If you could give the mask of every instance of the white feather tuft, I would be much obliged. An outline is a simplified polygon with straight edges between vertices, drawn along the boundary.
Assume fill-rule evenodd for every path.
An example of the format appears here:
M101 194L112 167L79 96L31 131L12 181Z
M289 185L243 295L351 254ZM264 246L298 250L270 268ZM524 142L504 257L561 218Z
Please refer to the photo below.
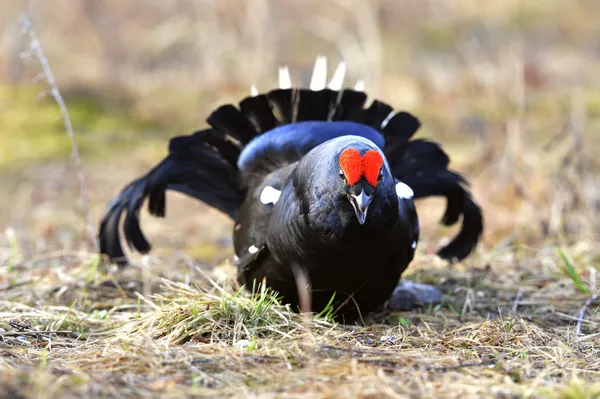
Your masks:
M258 96L259 93L257 88L256 85L252 84L250 90L251 96L254 97Z
M248 252L251 254L256 254L254 253L258 252L258 248L255 246L253 245L248 248Z
M322 56L318 56L316 60L310 84L310 89L314 91L322 90L326 87L327 73L327 61L326 57Z
M270 186L266 186L262 191L260 195L260 199L261 203L266 205L270 204L274 204L278 201L281 194L281 191L274 188Z
M287 66L285 66L279 68L279 85L280 89L290 89L291 87L291 79L289 70Z
M331 90L335 90L338 91L342 89L345 75L346 71L346 66L345 62L340 62L334 73L334 74L330 81L328 86Z
M395 187L397 196L400 198L405 199L412 199L414 195L414 193L412 189L406 184L402 182L398 182Z
M396 114L396 112L395 111L391 111L388 115L382 122L380 128L381 126L381 129L385 128L386 126L389 122Z
M355 85L354 90L359 91L364 91L365 87L365 83L364 80L360 79L362 80L358 80Z

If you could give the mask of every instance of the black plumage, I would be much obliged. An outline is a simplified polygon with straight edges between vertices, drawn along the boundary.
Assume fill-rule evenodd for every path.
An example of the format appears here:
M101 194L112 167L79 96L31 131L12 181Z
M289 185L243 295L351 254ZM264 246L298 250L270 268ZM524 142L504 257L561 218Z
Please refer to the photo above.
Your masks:
M120 241L120 220L126 212L123 228L126 241L132 249L146 254L151 248L139 225L139 211L147 198L150 214L165 217L165 190L174 190L190 195L218 209L236 221L233 234L240 282L250 286L264 280L295 308L299 306L301 293L310 292L311 310L318 311L325 307L334 292L340 315L347 320L377 308L389 297L403 272L413 258L419 234L419 223L413 199L431 196L445 196L447 205L442 224L453 225L462 217L462 226L457 236L437 253L445 259L463 259L475 248L483 228L481 211L470 195L463 177L448 169L449 158L438 144L421 139L411 140L421 123L407 112L394 113L389 105L375 100L365 109L366 94L353 90L331 90L279 89L245 99L237 106L223 105L206 118L211 128L171 140L168 156L152 170L127 186L109 206L102 220L99 233L100 251L122 266L127 262ZM345 164L341 157L348 149L349 163ZM298 287L297 281L308 281L309 287Z

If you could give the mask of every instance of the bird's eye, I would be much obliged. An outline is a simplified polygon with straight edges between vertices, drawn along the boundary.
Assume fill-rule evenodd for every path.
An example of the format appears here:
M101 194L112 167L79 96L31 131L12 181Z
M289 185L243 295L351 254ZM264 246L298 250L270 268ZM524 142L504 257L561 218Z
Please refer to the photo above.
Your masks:
M382 168L379 172L378 177L378 181L381 181L383 178L384 172L383 174L383 170Z
M346 181L346 178L344 173L342 169L340 169L339 174L339 176L341 180Z

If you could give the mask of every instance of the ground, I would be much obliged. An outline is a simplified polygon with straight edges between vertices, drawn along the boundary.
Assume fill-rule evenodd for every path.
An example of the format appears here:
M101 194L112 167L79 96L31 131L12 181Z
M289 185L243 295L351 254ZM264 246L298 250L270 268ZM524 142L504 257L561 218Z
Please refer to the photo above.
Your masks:
M0 397L432 397L469 397L600 398L600 255L599 188L597 152L600 148L599 10L591 1L505 1L481 6L469 1L351 1L352 5L314 1L193 2L189 1L122 3L55 0L51 2L13 2L0 18L0 227ZM178 194L168 194L167 219L156 220L144 213L142 226L155 247L150 257L132 255L133 265L121 271L98 257L89 234L86 214L91 214L94 231L106 204L127 183L164 157L168 138L203 127L202 120L215 105L244 97L253 81L262 90L275 84L278 64L288 63L296 79L306 78L318 53L348 60L351 79L365 78L368 93L418 116L424 124L418 135L440 141L452 157L452 167L465 175L485 215L485 234L476 252L459 264L444 263L434 253L456 230L438 226L445 202L433 198L417 203L423 230L416 257L402 278L437 286L444 294L442 304L404 313L382 309L354 325L336 324L329 314L312 315L290 312L270 291L250 295L235 285L231 243L232 222L218 212ZM18 20L20 10L27 12L67 105L83 166L77 169L60 110L49 92L48 78ZM81 197L78 174L84 176L90 201ZM244 4L251 4L253 19L246 19Z
M314 317L296 314L276 303L271 293L263 292L253 299L226 282L232 268L226 262L210 275L191 260L176 273L169 270L171 264L154 264L107 275L95 256L82 254L53 254L33 261L26 269L16 264L10 273L21 277L3 288L0 316L3 377L0 383L8 397L101 396L214 396L431 397L596 397L600 394L598 345L600 320L596 303L585 312L580 332L576 330L579 311L590 294L578 291L574 282L561 276L553 249L524 249L499 250L474 256L471 264L449 267L430 255L419 257L406 278L438 285L446 294L443 305L411 312L384 312L368 316L362 325L336 325L325 315Z

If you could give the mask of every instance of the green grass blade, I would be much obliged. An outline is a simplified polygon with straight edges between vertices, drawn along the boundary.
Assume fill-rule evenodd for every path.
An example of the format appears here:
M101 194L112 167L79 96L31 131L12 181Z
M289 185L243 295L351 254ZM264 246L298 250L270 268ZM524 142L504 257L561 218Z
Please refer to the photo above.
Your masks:
M565 254L561 249L556 249L563 263L563 267L561 268L565 273L573 282L575 286L580 292L588 294L590 293L590 290L585 286L583 281L573 265Z

